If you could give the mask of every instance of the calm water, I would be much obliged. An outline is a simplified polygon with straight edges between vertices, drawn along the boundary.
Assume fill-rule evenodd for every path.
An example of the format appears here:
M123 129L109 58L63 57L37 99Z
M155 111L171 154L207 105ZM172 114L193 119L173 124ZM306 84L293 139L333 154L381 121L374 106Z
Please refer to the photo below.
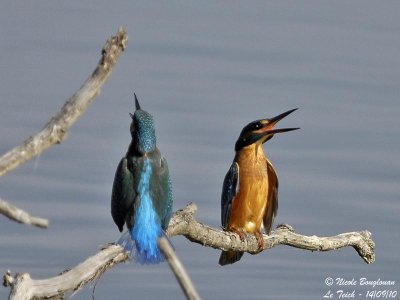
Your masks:
M9 1L0 4L0 138L0 154L5 152L42 128L45 123L79 87L94 68L106 39L124 24L130 36L128 47L102 93L84 116L74 125L66 142L47 151L38 158L0 179L0 196L33 213L51 219L50 229L44 230L20 225L0 216L0 271L28 272L35 278L46 278L78 263L98 251L99 247L118 238L119 233L110 216L110 192L115 169L129 142L129 112L133 110L133 90L137 93L143 108L155 115L159 147L168 160L174 183L175 210L193 201L199 205L198 220L219 227L219 200L223 178L233 158L233 145L242 127L254 119L269 117L295 107L301 108L285 120L280 126L301 127L301 130L275 137L264 148L277 169L280 182L280 203L276 224L285 222L293 225L298 232L326 236L343 232L367 229L372 232L376 245L377 262L367 266L351 248L325 253L313 253L283 246L275 248L256 256L245 255L239 263L223 269L216 264L220 252L193 244L181 237L173 238L176 250L204 299L320 299L330 288L333 293L341 289L364 294L356 299L365 299L366 287L327 287L324 282L326 277L351 279L394 280L397 284L390 289L400 292L399 259L400 167L399 154L400 2L335 1L331 2L248 2L213 3L159 2L61 2L47 1L27 3ZM166 264L151 267L123 264L106 273L96 287L96 299L180 299L184 296ZM75 295L75 299L91 299L91 288L87 287ZM0 299L7 299L8 289L0 288Z

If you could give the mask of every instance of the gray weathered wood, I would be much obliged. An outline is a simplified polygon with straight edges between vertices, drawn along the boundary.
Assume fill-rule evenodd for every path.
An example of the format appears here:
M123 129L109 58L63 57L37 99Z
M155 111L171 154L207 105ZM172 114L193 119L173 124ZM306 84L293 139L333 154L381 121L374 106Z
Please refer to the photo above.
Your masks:
M66 271L55 277L42 280L34 280L26 273L13 275L9 272L3 276L4 286L11 286L10 300L28 300L35 296L39 299L47 297L53 297L68 292L75 291L97 278L108 269L119 263L127 260L128 256L120 246L109 244L99 252L72 269ZM354 248L367 264L375 261L374 243L371 237L371 233L367 231L345 233L329 237L305 236L294 232L290 225L282 225L268 235L264 235L265 250L282 244L301 249L315 251L328 251L350 246ZM196 204L191 204L174 214L167 231L168 236L183 235L191 241L206 246L221 250L235 250L248 252L254 254L258 253L258 244L255 236L247 236L242 242L237 234L210 227L195 220L194 215L197 209Z
M100 60L96 68L79 90L66 102L58 113L50 119L41 131L25 140L22 144L12 149L0 157L0 176L16 168L20 165L36 156L53 145L61 143L66 137L69 129L72 125L86 110L100 92L101 88L111 73L120 55L125 48L128 40L127 32L121 27L116 35L108 39L102 51ZM21 209L4 201L0 204L0 213L19 223L36 224L44 228L48 226L48 221L44 219L40 219L33 217Z
M64 272L57 276L47 279L36 280L32 279L28 273L17 274L14 279L9 271L3 276L4 285L11 285L12 288L9 299L26 300L34 298L43 299L62 295L67 292L72 292L78 290L88 283L98 278L102 273L116 264L121 262L127 260L127 255L120 246L113 245L109 245L95 255L90 257L83 262L72 269Z
M14 169L26 161L36 156L56 143L61 143L66 137L68 130L71 126L88 107L100 92L101 88L111 73L122 51L125 49L128 38L126 31L121 27L116 35L111 37L106 43L102 51L101 58L95 70L77 92L68 100L57 114L53 117L50 120L40 132L29 138L20 145L12 149L0 158L0 176Z
M0 198L0 213L4 215L10 219L15 221L19 223L28 224L38 227L43 228L47 228L49 223L50 222L46 219L42 218L33 216L21 209L15 206Z
M282 244L306 250L317 251L328 251L350 246L354 248L367 264L375 262L375 254L374 250L375 246L369 231L351 232L341 234L329 237L305 236L294 232L293 228L289 225L281 225L268 236L264 235L265 246L263 250L269 249L275 246ZM256 254L259 252L257 240L253 235L247 235L243 242L238 235L232 232L224 232L218 229L213 228L198 222L194 218L194 213L197 209L195 204L190 204L184 209L177 212L171 222L167 232L169 236L179 235L183 235L193 242L217 249L241 251Z
M192 300L197 300L201 299L196 290L193 284L184 267L175 253L172 247L167 239L164 237L158 240L158 244L168 263L177 280L181 287L187 299Z

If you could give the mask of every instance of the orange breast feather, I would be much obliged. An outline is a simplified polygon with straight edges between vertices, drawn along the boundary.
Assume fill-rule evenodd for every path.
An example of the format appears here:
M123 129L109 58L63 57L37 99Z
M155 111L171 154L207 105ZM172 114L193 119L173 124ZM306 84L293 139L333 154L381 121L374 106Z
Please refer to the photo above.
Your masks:
M252 145L243 149L236 155L235 160L239 166L239 181L237 193L232 202L231 212L228 226L228 230L236 230L248 233L261 232L261 230L263 219L268 203L268 191L269 187L268 178L268 170L265 156L261 146Z

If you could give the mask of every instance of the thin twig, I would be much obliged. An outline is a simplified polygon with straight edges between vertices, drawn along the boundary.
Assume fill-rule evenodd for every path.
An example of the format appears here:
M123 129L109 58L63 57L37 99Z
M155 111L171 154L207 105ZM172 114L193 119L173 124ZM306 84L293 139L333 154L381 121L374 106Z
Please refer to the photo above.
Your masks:
M49 223L50 222L46 219L40 217L36 217L31 215L25 211L15 206L0 198L0 214L2 214L6 216L6 217L19 223L28 224L41 228L47 228Z
M168 240L164 236L158 240L158 244L162 252L166 258L169 265L176 278L182 289L187 299L192 300L197 300L201 299L196 290L193 284L184 267L175 253L170 244Z

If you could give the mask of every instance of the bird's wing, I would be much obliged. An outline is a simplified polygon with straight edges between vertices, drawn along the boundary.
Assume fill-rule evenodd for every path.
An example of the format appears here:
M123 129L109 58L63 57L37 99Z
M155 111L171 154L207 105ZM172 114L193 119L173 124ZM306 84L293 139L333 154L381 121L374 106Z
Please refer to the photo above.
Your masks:
M233 162L229 170L226 175L224 180L222 193L221 198L221 221L223 228L226 228L229 222L232 203L234 198L236 195L238 190L239 176L239 166L237 162Z
M114 180L112 192L111 207L111 211L113 219L121 233L126 219L127 214L132 206L134 200L136 196L136 192L134 188L134 179L132 174L128 167L128 162L126 157L121 159L121 160L117 168Z
M169 173L168 165L166 159L163 157L161 157L161 164L160 168L161 168L159 181L161 191L160 192L162 198L162 208L160 214L161 224L163 229L166 230L168 226L172 213L173 198L172 189L172 185Z
M278 205L278 185L279 185L277 176L275 171L271 163L267 160L266 160L268 172L269 190L267 197L267 205L265 213L263 218L263 222L266 233L269 234L275 217L277 215Z
M160 220L161 226L165 231L168 226L172 213L172 206L173 202L172 195L172 187L169 172L168 165L166 160L161 154L157 148L156 150L148 154L148 158L150 159L152 168L152 173L150 185L150 190L153 206Z

